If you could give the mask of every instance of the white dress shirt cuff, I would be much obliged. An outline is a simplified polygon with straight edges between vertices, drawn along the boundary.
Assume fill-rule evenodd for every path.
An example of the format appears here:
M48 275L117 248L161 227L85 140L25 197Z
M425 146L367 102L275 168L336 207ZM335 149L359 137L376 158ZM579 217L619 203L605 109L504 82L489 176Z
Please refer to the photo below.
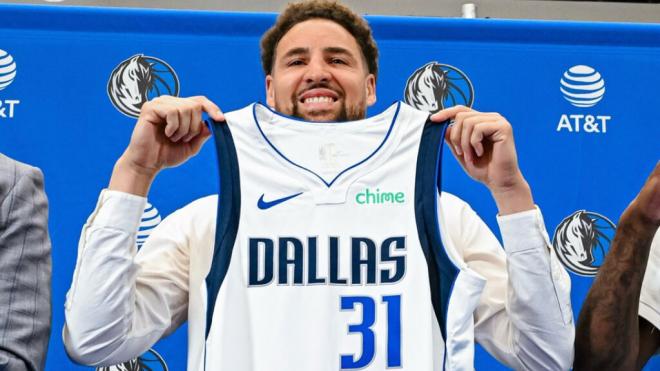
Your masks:
M107 227L117 229L131 233L135 233L139 227L140 222L147 200L147 198L123 192L104 189L100 195L95 209L88 219L87 224L91 226L102 227Z
M654 239L651 246L646 269L641 290L639 309L639 315L648 321L660 331L660 227L655 235Z
M532 248L538 248L538 246L545 246L549 248L551 246L549 240L542 215L540 210L537 205L535 209L497 217L498 224L502 235L503 243L508 254L523 251Z

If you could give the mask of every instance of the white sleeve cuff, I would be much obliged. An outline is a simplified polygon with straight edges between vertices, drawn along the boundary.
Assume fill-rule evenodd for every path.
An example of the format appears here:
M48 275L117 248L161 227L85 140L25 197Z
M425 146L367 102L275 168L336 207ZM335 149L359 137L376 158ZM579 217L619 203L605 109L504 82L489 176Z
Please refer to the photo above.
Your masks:
M100 195L95 209L88 219L87 224L91 226L108 227L125 231L129 233L134 233L139 227L140 222L147 200L147 198L123 192L104 189Z
M540 210L537 205L535 209L497 217L498 224L502 235L503 244L508 254L522 251L539 246L545 246L549 248L551 246L549 240L542 215Z
M647 320L660 331L660 227L656 233L651 246L646 269L641 289L639 308L639 315Z
M660 312L657 312L659 308L655 308L652 306L640 300L639 307L639 315L645 319L655 327L660 330Z

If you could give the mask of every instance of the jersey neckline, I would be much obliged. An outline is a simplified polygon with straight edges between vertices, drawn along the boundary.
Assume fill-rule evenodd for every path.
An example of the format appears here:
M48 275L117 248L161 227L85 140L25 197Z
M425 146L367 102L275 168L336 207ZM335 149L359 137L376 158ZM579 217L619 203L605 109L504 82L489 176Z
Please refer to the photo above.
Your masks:
M352 170L359 167L380 154L385 146L390 143L400 111L401 107L401 102L397 101L380 113L372 117L354 121L336 122L313 122L303 120L280 113L259 102L253 104L252 112L255 125L265 143L274 151L273 155L282 160L285 164L294 168L310 176L319 181L324 185L326 189L330 189L337 181ZM290 159L275 146L265 133L259 120L257 110L265 111L292 125L362 125L366 123L383 119L388 115L392 115L387 131L378 146L366 157L338 172L331 180L327 180L313 170L299 164Z

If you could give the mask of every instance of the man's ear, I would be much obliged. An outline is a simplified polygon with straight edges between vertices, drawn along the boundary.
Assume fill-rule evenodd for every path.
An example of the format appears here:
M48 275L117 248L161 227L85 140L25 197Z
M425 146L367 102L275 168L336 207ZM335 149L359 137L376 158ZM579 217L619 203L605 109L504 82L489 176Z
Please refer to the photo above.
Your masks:
M271 74L267 75L265 79L266 97L266 103L271 107L275 107L275 100L273 84L273 79L271 75L269 75Z
M374 75L370 74L367 76L365 88L366 90L366 100L367 106L371 106L376 103L377 99L376 94L376 79Z

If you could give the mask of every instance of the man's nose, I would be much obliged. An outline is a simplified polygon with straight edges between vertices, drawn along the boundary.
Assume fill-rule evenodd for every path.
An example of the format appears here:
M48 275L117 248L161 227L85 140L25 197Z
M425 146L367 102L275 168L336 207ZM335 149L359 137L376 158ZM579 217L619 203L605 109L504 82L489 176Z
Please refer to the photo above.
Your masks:
M318 82L326 82L330 80L330 73L325 62L319 58L314 58L308 63L305 78L306 82L311 82L309 83Z

